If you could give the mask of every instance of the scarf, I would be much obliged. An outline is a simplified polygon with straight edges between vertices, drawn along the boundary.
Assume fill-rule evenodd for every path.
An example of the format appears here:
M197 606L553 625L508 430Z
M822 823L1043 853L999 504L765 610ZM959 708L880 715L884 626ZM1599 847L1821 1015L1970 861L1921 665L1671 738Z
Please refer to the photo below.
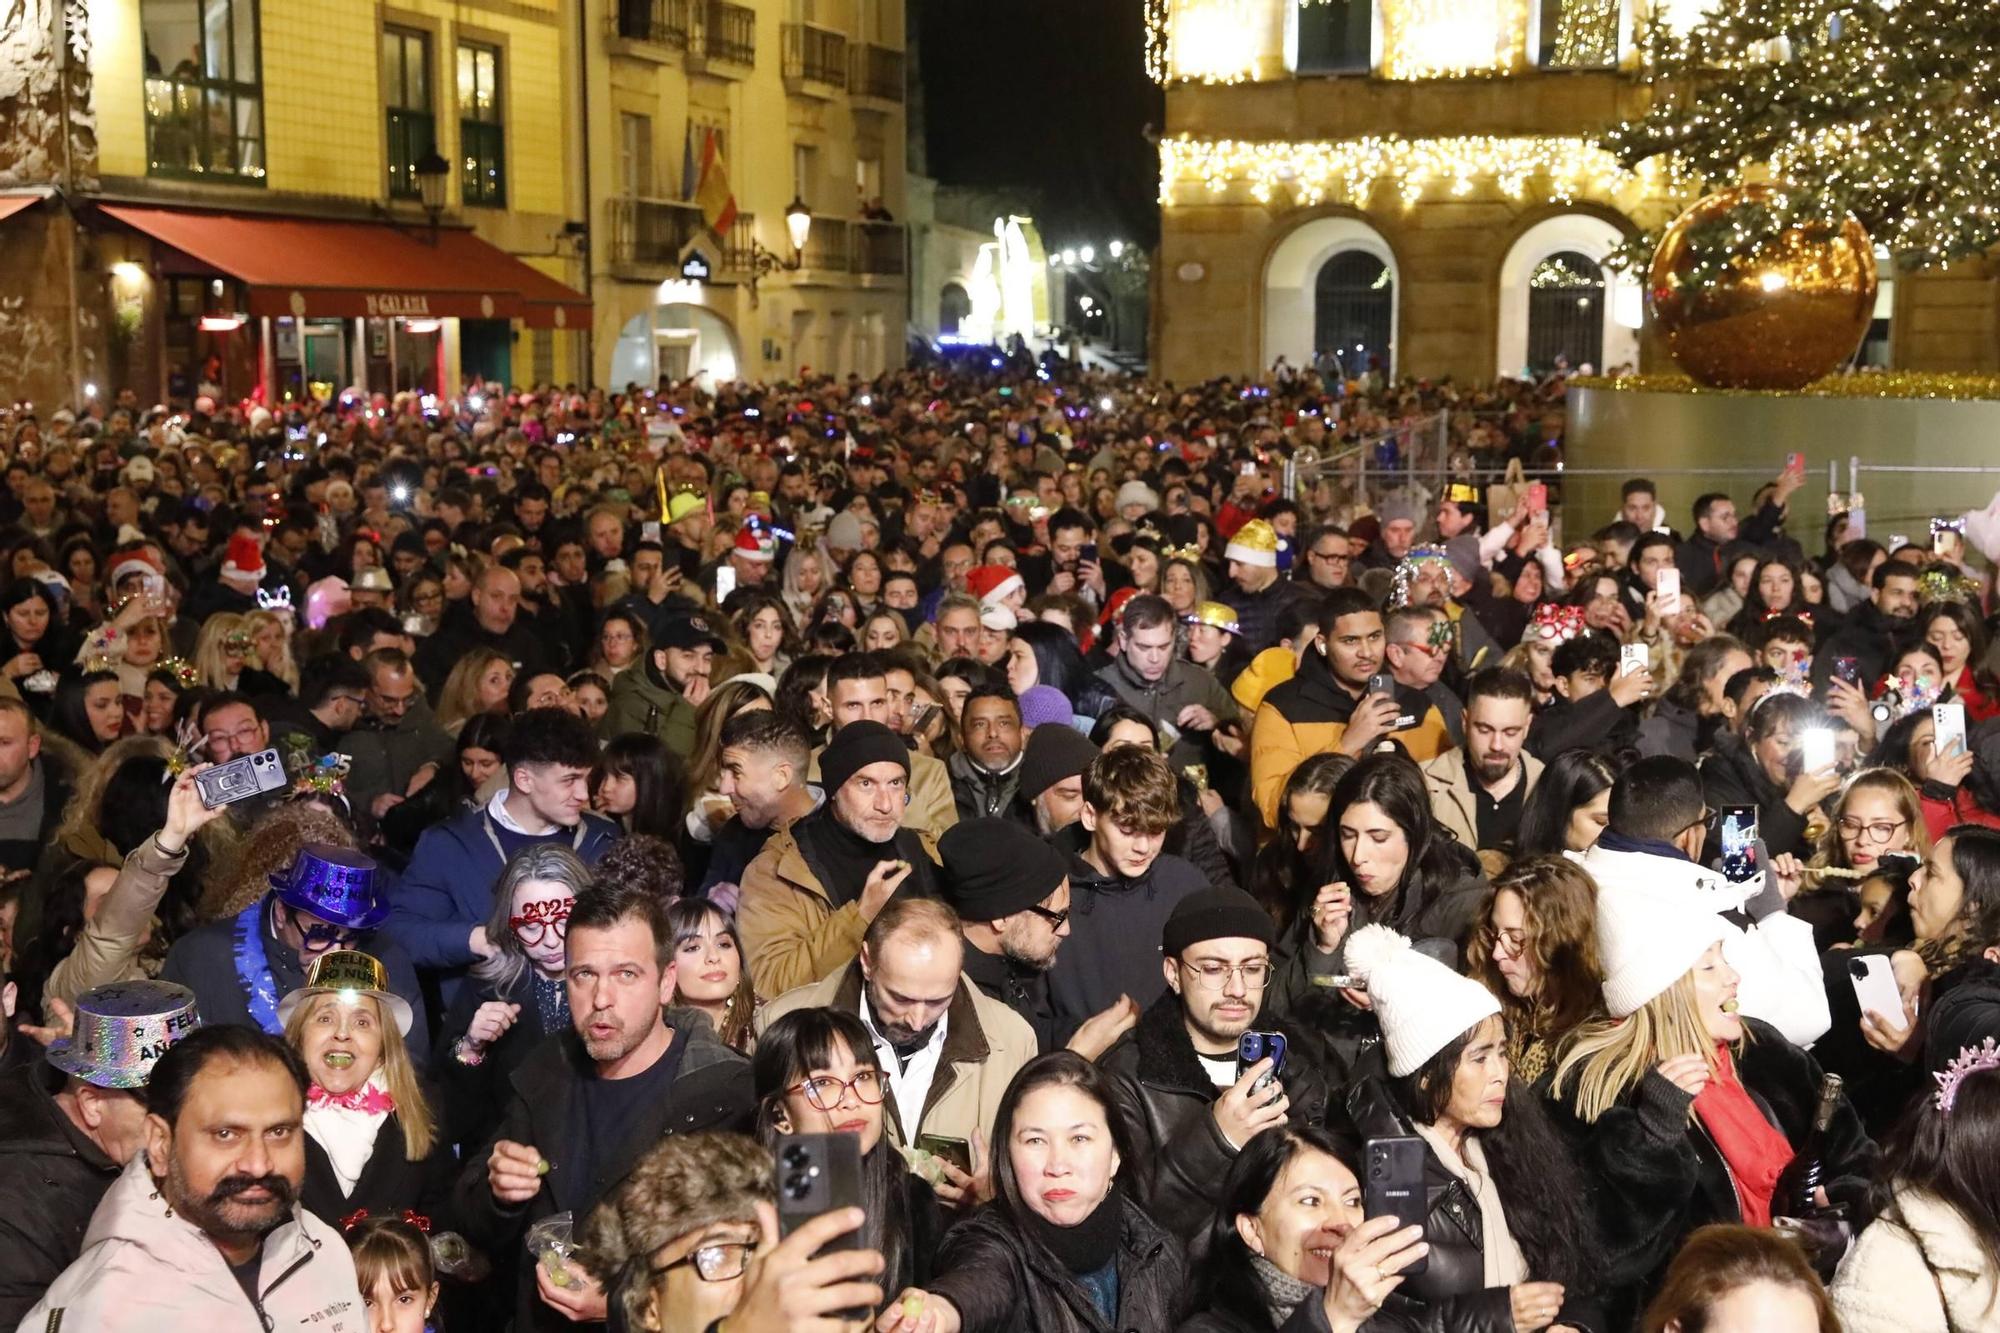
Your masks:
M1469 1187L1482 1216L1481 1249L1484 1269L1483 1286L1505 1287L1529 1280L1530 1275L1525 1257L1508 1227L1500 1194L1484 1159L1483 1149L1475 1135L1464 1134L1459 1150L1454 1151L1447 1136L1432 1125L1416 1125L1416 1132L1423 1137L1445 1169Z
M1071 1274L1080 1275L1099 1272L1112 1262L1121 1233L1123 1194L1115 1179L1109 1191L1091 1214L1073 1226L1061 1226L1048 1221L1030 1207L1024 1206L1022 1212L1025 1228L1031 1237L1040 1242Z
M1319 1294L1321 1289L1289 1275L1262 1255L1252 1252L1249 1257L1253 1272L1261 1284L1265 1299L1265 1305L1275 1327L1281 1328L1288 1322L1296 1309L1307 1300Z
M1772 1220L1772 1196L1777 1179L1795 1154L1787 1138L1766 1119L1737 1076L1729 1047L1717 1046L1718 1065L1715 1074L1694 1101L1694 1113L1715 1142L1736 1188L1743 1224L1754 1227L1768 1227Z
M261 897L237 914L233 927L235 971L251 1021L267 1034L281 1035L284 1027L278 1016L276 986L265 950L262 929L266 900Z
M791 827L807 865L819 876L829 904L836 909L858 900L869 875L877 863L886 860L911 859L913 868L899 892L910 896L932 896L934 889L929 857L919 851L913 858L904 856L896 837L878 844L850 830L835 817L830 802Z
M378 1068L361 1088L337 1096L314 1084L309 1091L303 1122L304 1130L325 1152L344 1198L351 1194L371 1156L384 1119L395 1111L395 1103Z

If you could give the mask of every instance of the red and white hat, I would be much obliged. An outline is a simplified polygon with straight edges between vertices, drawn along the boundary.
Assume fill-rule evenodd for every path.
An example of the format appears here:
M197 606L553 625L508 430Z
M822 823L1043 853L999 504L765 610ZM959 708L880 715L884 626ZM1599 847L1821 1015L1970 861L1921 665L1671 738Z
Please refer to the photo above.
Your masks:
M977 597L986 605L996 605L1013 592L1025 592L1025 584L1014 569L1000 565L984 565L973 568L966 574L966 588L969 593Z
M774 560L776 551L776 541L769 531L745 524L739 531L733 545L732 554L738 558L755 562L766 563Z
M980 615L981 628L998 631L1012 631L1018 627L1019 619L1013 609L999 604L983 604Z
M226 557L220 571L220 578L230 584L254 588L261 583L266 571L262 548L252 536L240 533L231 537L227 547Z
M164 575L164 569L159 557L149 548L139 548L116 556L111 569L111 584L113 588L126 577L136 575Z

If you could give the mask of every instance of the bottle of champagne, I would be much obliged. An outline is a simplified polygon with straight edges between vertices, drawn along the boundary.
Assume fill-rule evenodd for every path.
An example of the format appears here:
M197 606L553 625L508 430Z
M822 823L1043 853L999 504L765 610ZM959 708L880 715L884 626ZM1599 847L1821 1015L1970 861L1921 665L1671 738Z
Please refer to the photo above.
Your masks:
M1823 1076L1817 1108L1807 1138L1781 1173L1774 1187L1772 1198L1773 1216L1803 1219L1838 1215L1839 1209L1820 1206L1815 1196L1825 1177L1824 1157L1826 1132L1844 1090L1840 1075L1828 1073Z

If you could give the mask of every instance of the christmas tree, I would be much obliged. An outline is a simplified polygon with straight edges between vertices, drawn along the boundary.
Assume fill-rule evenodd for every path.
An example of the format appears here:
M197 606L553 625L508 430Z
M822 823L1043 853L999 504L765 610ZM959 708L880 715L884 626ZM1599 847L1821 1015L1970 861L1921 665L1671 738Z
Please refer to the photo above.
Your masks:
M1680 173L1712 191L1765 175L1779 189L1769 205L1745 205L1708 243L1741 254L1789 227L1831 226L1851 212L1902 268L1934 265L1983 252L2000 242L2000 4L1993 0L1715 0L1705 16L1681 33L1655 22L1641 35L1641 56L1653 99L1647 113L1606 133L1602 144L1628 168L1663 154ZM1644 265L1658 234L1633 240L1619 258Z

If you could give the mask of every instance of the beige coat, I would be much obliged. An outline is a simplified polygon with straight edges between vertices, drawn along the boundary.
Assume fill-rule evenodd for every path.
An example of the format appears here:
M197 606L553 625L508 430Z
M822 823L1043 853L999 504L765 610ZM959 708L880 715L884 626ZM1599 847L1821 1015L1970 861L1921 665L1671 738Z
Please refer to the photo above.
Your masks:
M1472 787L1472 779L1466 766L1463 746L1453 748L1422 765L1435 820L1454 835L1462 845L1471 850L1479 850L1476 807ZM1524 749L1521 756L1525 769L1523 802L1531 795L1543 771L1543 763Z
M901 822L903 827L923 831L934 841L959 820L948 770L944 762L932 756L912 751L909 756L911 767L908 789L910 800ZM820 750L815 750L811 757L807 777L814 784L820 784Z
M72 1004L85 991L110 983L142 979L147 975L138 959L158 905L172 876L186 863L187 849L171 855L160 848L156 836L146 839L126 857L114 883L93 916L78 935L70 953L53 970L44 986L44 997Z
M832 975L855 959L869 922L862 918L858 900L833 909L826 891L802 853L790 826L773 834L742 874L736 920L757 995L774 996ZM915 835L932 862L940 861L933 836L919 828L897 836ZM902 855L885 846L884 859Z
M1902 1188L1887 1211L1862 1232L1838 1271L1829 1293L1847 1333L2000 1333L2000 1293L1976 1238L1960 1212L1931 1194Z
M963 975L950 1009L939 1067L928 1092L920 1122L912 1131L899 1125L893 1098L885 1098L886 1120L895 1141L906 1148L922 1135L938 1135L971 1143L975 1128L989 1146L1001 1096L1019 1069L1038 1053L1037 1039L1027 1022L1002 1002L989 998ZM859 1016L863 979L858 961L826 979L793 990L768 1003L756 1018L759 1035L777 1016L801 1008L828 1007Z

